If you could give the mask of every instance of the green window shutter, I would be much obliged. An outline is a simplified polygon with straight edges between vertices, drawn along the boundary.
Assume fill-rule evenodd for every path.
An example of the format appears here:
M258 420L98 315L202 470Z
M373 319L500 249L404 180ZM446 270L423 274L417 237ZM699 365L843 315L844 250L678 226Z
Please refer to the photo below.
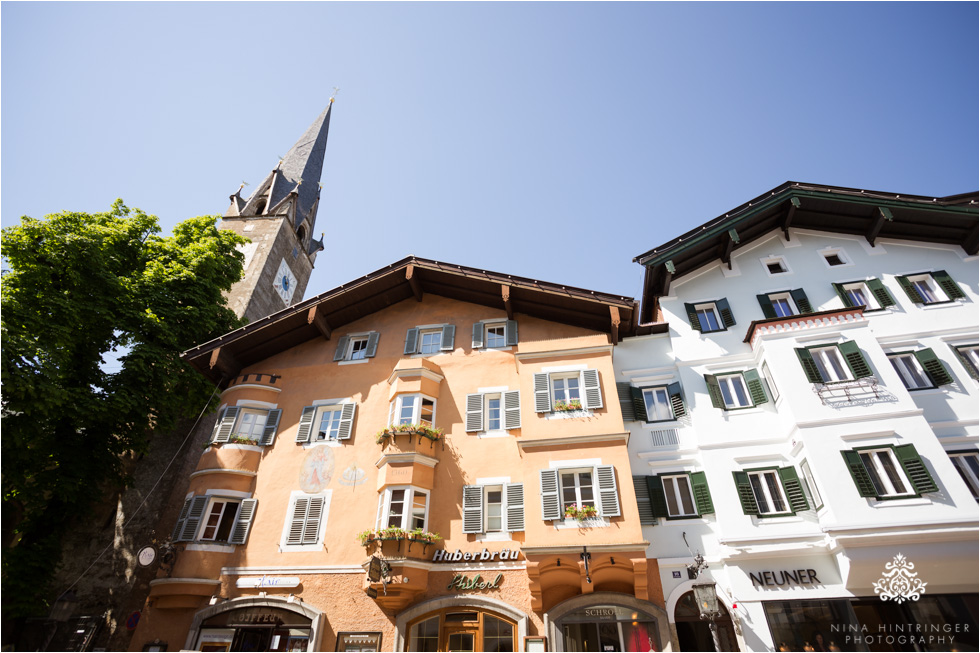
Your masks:
M647 477L641 476L633 476L632 478L639 516L641 525L655 525L657 522L653 512L650 494L647 488Z
M755 369L744 370L742 374L753 402L756 405L767 403L768 399L759 373Z
M794 301L800 313L805 314L814 313L813 308L806 294L802 288L798 289L790 290L790 294Z
M803 368L809 382L814 383L824 383L823 379L808 349L804 348L796 348L795 352Z
M505 342L507 346L516 346L518 343L518 325L516 320L507 320L505 324Z
M943 270L939 270L932 273L933 278L951 300L966 297L962 291L957 283Z
M636 412L634 408L633 399L632 386L627 382L616 382L617 394L623 416L624 422L633 421L637 420Z
M790 505L793 512L801 512L811 509L804 493L800 479L794 467L784 467L777 470Z
M942 362L936 356L931 348L927 348L913 353L915 357L936 386L940 386L953 383L953 379L946 369Z
M525 517L523 483L506 483L503 488L503 492L506 503L506 515L505 530L509 532L525 531Z
M700 332L702 329L695 307L691 304L685 303L684 306L692 328Z
M338 432L338 440L346 440L351 438L352 432L352 426L357 404L352 402L343 404L341 410L341 415Z
M667 386L667 392L672 409L674 418L676 419L686 415L686 407L684 402L680 382L675 382Z
M309 442L313 425L313 421L315 417L316 410L316 406L308 406L303 409L295 441L298 443L305 443Z
M185 500L171 536L171 540L175 542L180 541L180 536L183 530L184 525L189 510L194 497L190 497Z
M372 332L368 334L368 339L366 347L365 358L371 358L376 356L377 349L380 336L379 332Z
M472 334L472 349L479 349L484 346L485 326L482 322L473 323Z
M225 443L229 441L237 418L240 412L240 408L230 406L226 408L221 420L221 424L216 433L214 438L214 442Z
M850 450L840 451L860 496L864 497L877 498L877 493L872 480L858 452Z
M598 488L598 498L599 516L607 517L620 516L621 514L620 506L615 478L615 473L613 465L599 465L595 467L595 472Z
M714 375L706 374L704 376L707 387L709 396L713 407L718 408L725 409L724 399L719 386L717 379Z
M562 519L562 515L561 502L559 498L558 471L554 469L545 469L540 471L540 492L542 511L542 519L546 521Z
M893 447L895 454L915 489L918 494L923 494L937 492L938 488L932 476L928 471L921 458L917 453L913 445L907 444Z
M552 406L549 375L546 373L534 373L533 380L535 399L535 412L552 412Z
M908 277L904 276L897 276L896 279L903 290L912 301L917 304L924 304L925 301L914 287Z
M690 480L697 509L699 515L713 514L715 511L713 505L705 474L704 472L692 472L690 475Z
M502 392L504 412L504 429L508 430L521 428L521 415L520 392L517 390Z
M846 341L837 346L843 356L855 379L864 378L873 376L870 366L855 341Z
M669 511L662 482L659 476L654 475L645 477L647 490L651 504L652 513L655 518L665 518L669 516Z
M240 507L233 530L229 539L229 544L244 544L247 540L253 521L257 504L257 499L244 499L241 503Z
M192 541L194 540L205 510L209 501L209 497L204 495L194 497L188 510L179 541Z
M484 493L483 486L477 485L467 485L463 487L463 497L462 501L463 511L463 533L482 533L484 528L483 525L483 505Z
M270 446L274 443L281 418L282 409L270 409L268 415L265 427L259 444L263 446Z
M477 393L466 395L466 407L465 432L478 432L484 430L484 399L483 394Z
M409 355L417 353L418 349L419 328L409 328L407 331L404 349L404 354Z
M752 489L748 474L742 471L733 471L733 475L739 500L745 515L759 515L758 505Z
M722 298L714 302L719 311L722 321L726 327L733 327L736 323L728 301L726 298Z
M853 304L847 294L844 288L844 284L834 283L833 282L833 286L838 296L841 300L845 308L853 307Z
M630 387L630 393L634 415L636 420L643 421L648 421L649 417L646 410L646 405L643 390L640 388Z
M950 347L959 360L961 364L968 372L973 379L978 380L978 371L956 346L950 345Z
M603 403L598 370L592 369L586 369L581 372L584 397L583 407L587 409L598 409L603 407Z
M338 341L337 347L333 359L335 361L340 361L345 359L346 353L347 348L350 341L350 337L346 335L341 337Z
M888 290L880 280L876 278L872 278L865 281L866 285L881 307L885 307L895 305L896 303L890 292Z
M441 345L439 350L443 351L452 351L454 347L455 325L447 324L442 327Z
M757 299L763 312L765 318L774 318L778 316L773 306L768 294L757 294Z

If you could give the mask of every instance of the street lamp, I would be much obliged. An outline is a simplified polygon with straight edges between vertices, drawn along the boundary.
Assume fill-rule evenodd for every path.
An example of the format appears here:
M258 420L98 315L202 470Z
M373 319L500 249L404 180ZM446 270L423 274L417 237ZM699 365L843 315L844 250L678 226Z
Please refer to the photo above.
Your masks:
M700 618L707 621L712 635L715 651L722 651L719 633L715 621L723 614L719 605L715 589L715 583L693 584L693 590L700 614Z

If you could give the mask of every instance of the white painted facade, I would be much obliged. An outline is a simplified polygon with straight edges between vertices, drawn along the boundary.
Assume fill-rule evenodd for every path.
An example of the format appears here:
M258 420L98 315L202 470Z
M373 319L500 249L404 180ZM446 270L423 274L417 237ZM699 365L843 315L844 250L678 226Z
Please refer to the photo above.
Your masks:
M881 239L872 248L863 237L790 228L788 240L778 229L734 251L730 268L719 260L674 280L659 304L669 332L626 339L613 352L617 382L643 389L680 382L687 414L678 419L654 422L627 421L633 477L704 472L714 512L689 518L657 518L657 524L644 526L649 558L658 558L666 605L672 628L677 601L697 582L712 581L735 619L742 651L777 651L767 620L764 602L852 597L876 597L873 586L898 552L911 561L930 594L977 593L978 503L948 453L978 450L978 383L953 348L978 343L978 259L957 246ZM841 452L912 444L938 490L902 497L897 486L883 488L887 498L862 498ZM810 508L781 516L755 516L744 513L733 473L769 468L793 468L801 481ZM855 342L874 376L858 383L816 385L808 379L796 350L838 345ZM714 407L704 376L758 370L766 396L753 407L726 409ZM952 381L929 389L908 390L888 355L931 348ZM914 303L896 278L943 270L952 278L965 297L928 305ZM825 316L772 321L750 332L752 322L766 319L756 295L786 292L803 288L814 313L836 311ZM834 285L873 279L880 280L896 304L880 310L847 310ZM700 306L726 299L735 322L725 330L703 333L691 327L687 305ZM818 581L762 586L749 575L785 571L812 570ZM684 533L692 550L703 553L709 566L698 581L689 580L686 568L693 558L683 538ZM899 466L898 482L910 491L915 486ZM810 488L802 468L806 461L816 488ZM771 263L778 263L786 271L771 273ZM831 265L827 257L835 254L842 263Z

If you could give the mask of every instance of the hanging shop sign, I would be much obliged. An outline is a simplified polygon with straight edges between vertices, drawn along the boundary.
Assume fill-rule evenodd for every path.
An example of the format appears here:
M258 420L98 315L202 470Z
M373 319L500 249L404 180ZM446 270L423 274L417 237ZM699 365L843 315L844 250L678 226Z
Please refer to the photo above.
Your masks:
M481 575L477 575L471 578L460 574L456 574L448 586L448 589L455 589L464 591L494 589L498 589L503 579L503 574L499 572L492 581L484 581Z
M262 576L256 577L241 577L236 580L236 587L241 588L263 588L270 587L293 588L297 587L300 583L299 577Z
M432 562L437 563L467 562L514 561L519 560L520 551L516 549L513 550L507 549L492 552L485 548L480 552L462 552L459 548L454 552L442 550L437 550L433 552Z
M819 579L814 569L798 569L796 570L783 570L761 571L754 573L749 573L753 586L760 587L812 586L823 584Z

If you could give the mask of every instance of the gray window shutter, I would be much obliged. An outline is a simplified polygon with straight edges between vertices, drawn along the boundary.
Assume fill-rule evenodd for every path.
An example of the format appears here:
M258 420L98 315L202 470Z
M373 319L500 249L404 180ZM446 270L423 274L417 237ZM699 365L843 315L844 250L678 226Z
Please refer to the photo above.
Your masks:
M913 353L915 357L936 386L940 386L953 383L953 379L931 348L927 348Z
M520 393L517 389L513 391L507 391L503 393L504 421L505 429L508 430L521 428L521 416Z
M243 499L241 504L231 536L229 539L229 544L244 544L247 540L252 524L257 504L257 499Z
M369 332L366 348L365 358L371 358L376 356L377 349L380 336L379 332Z
M733 471L733 475L738 495L744 514L749 515L759 515L758 505L753 492L749 478L747 473L742 471Z
M699 515L714 514L714 509L713 504L704 472L699 471L690 473L689 477L694 498L697 509Z
M582 371L582 383L585 397L584 408L589 409L598 409L603 407L602 396L598 370L592 369L587 369Z
M619 516L621 513L615 477L615 471L613 465L600 465L595 467L598 488L599 500L599 515L605 517Z
M950 345L950 347L959 360L961 364L968 372L973 379L978 379L978 371L956 346Z
M632 478L637 504L640 521L640 525L655 525L657 521L653 511L649 492L647 488L647 477L641 476L633 476Z
M937 492L938 488L932 476L928 471L919 455L912 444L894 446L895 454L912 484L918 494Z
M803 491L802 485L794 467L784 467L777 470L790 505L792 512L799 512L809 510L810 506Z
M659 476L646 476L646 487L651 503L653 515L658 518L665 518L669 516L669 512L662 481Z
M843 284L837 283L832 283L833 286L838 296L841 300L845 308L854 307L848 295L847 294Z
M808 349L804 348L797 348L795 351L807 378L810 383L824 383L823 379Z
M415 354L418 350L418 346L419 328L411 328L407 330L404 352L405 355Z
M485 326L483 322L478 322L473 324L472 335L472 349L478 349L484 347Z
M736 323L728 301L726 298L722 298L714 302L719 311L721 319L726 327L733 327Z
M912 301L917 304L924 304L925 300L921 296L906 276L897 276L896 279L903 290Z
M545 469L540 471L540 491L542 510L542 519L546 521L562 519L562 515L561 502L559 498L558 471L554 469Z
M303 544L317 544L324 503L323 497L317 496L309 498L309 506L306 517L303 533Z
M308 406L303 409L295 441L298 443L305 443L309 442L316 411L316 406Z
M951 300L966 297L962 291L957 283L943 270L939 270L932 273L933 278Z
M447 324L442 327L441 345L440 347L441 351L452 351L454 348L455 325Z
M776 311L768 294L757 294L757 299L763 312L765 318L773 318L777 317Z
M516 320L507 320L505 324L505 342L507 346L516 346L518 343L518 325Z
M194 496L191 503L178 541L194 541L199 525L209 501L209 497L205 495Z
M525 531L524 491L522 483L509 483L504 485L504 493L506 501L506 525L505 530L509 532Z
M337 347L333 359L335 361L339 361L344 360L349 342L350 342L350 337L346 335L341 337L338 341Z
M753 402L756 405L762 404L768 402L767 396L759 374L755 369L745 370L742 374Z
M483 503L484 495L483 486L477 485L468 485L463 487L463 533L481 533L484 531L483 520Z
M305 497L297 497L293 505L292 514L290 520L290 526L286 543L289 545L298 545L303 543L303 533L309 506L309 498Z
M709 374L705 374L704 377L710 399L713 407L718 408L725 409L724 399L719 386L716 376Z
M885 307L895 305L896 303L890 293L880 280L876 278L872 278L865 281L866 285L881 307Z
M281 418L282 409L273 409L268 412L266 424L260 442L261 446L270 446L274 443Z
M860 350L856 342L852 341L846 341L838 345L839 350L843 356L855 379L869 377L873 376L870 366Z
M807 296L802 288L798 289L790 290L790 294L794 301L798 309L801 314L808 314L813 312L813 308Z
M681 390L681 386L679 382L675 382L667 386L667 392L672 409L674 418L676 419L686 415L686 407L683 400L683 396Z
M194 497L190 497L185 500L174 529L171 536L171 540L175 542L181 541L180 537L190 507Z
M858 490L860 496L864 497L875 498L878 496L872 480L858 452L850 450L840 451L850 474Z
M633 403L632 392L632 386L627 382L616 382L617 393L624 421L634 421L637 419Z
M352 424L356 410L356 403L352 403L343 404L341 410L341 417L338 432L338 440L346 440L351 438L352 432Z
M476 393L466 395L466 411L465 428L466 432L478 432L484 430L484 394Z
M218 428L213 441L221 443L225 443L229 441L237 418L240 411L239 407L228 406L225 410L221 420L220 427Z
M685 303L685 311L688 317L690 323L693 329L698 331L702 331L701 323L698 317L697 312L694 305Z
M549 375L546 373L535 373L533 376L535 399L535 412L551 412L552 406L550 383Z

